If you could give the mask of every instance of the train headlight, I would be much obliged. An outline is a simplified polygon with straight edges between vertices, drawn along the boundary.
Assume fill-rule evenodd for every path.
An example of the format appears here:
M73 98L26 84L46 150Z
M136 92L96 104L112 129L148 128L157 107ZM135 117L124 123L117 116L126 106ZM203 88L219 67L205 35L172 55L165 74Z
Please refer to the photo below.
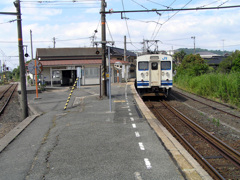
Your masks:
M162 72L162 76L166 75L164 74L166 73Z
M146 76L148 76L148 72L146 72Z
M168 71L166 74L169 78L170 75Z
M141 73L142 78L144 78L144 73Z

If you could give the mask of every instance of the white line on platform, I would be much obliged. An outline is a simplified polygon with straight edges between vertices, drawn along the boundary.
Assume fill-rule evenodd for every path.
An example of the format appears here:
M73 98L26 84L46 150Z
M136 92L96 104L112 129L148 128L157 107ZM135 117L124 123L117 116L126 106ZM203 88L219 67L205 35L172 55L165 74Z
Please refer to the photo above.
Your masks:
M132 113L129 113L130 116L132 116Z
M128 111L131 111L131 109L128 109Z
M135 180L142 180L142 178L139 172L135 172L134 174L135 178Z
M142 142L139 142L139 146L141 150L145 150L145 148Z
M144 158L145 164L147 168L147 169L151 169L152 167L150 162L148 158Z
M132 124L132 127L135 128L136 128L136 124Z
M130 117L131 121L134 121L134 118L132 117Z
M140 137L140 136L139 132L135 132L136 137Z

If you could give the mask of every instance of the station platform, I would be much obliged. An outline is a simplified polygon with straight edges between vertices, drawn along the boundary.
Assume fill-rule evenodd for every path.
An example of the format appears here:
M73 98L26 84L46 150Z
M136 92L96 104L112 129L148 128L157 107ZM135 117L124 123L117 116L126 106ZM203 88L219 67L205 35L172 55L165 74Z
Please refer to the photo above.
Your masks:
M0 179L9 179L13 180L26 179L39 179L60 180L64 179L85 180L126 180L133 179L137 180L182 179L211 179L208 175L155 118L146 107L136 92L133 83L128 83L112 84L112 91L111 102L108 97L99 98L99 86L82 86L78 89L75 89L72 94L66 110L64 108L70 92L69 88L60 88L48 91L43 91L36 100L35 94L28 94L28 99L29 107L33 115L24 120L15 130L22 129L20 133L11 135L8 145L0 150ZM3 140L0 140L0 148L1 148Z

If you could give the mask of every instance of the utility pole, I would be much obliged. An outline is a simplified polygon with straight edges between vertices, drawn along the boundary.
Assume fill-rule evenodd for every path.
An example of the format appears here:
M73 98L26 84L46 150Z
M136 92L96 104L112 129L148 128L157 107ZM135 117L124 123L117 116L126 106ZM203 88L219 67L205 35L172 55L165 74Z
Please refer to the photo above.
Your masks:
M107 91L106 74L106 53L105 55L106 47L106 16L105 12L106 4L105 0L102 0L101 3L101 16L102 32L102 66L103 70L102 75L102 91L100 91L104 94L103 95L107 96Z
M126 34L124 37L124 61L127 61L126 52L126 47L127 49L126 44ZM125 63L125 82L127 82L127 66Z
M53 48L55 48L56 40L55 36L54 38L53 36Z
M126 56L126 34L124 37L124 61L127 61Z
M192 36L191 39L194 39L194 55L196 53L195 50L195 36Z
M28 107L27 100L26 85L25 68L24 56L23 49L22 31L22 24L21 13L20 0L16 0L14 3L15 6L17 11L17 17L18 35L18 40L19 58L20 69L21 87L21 99L22 113L22 117L24 120L27 116L28 118Z
M224 55L224 42L225 40L223 38L222 42L223 40L223 57Z
M32 30L30 30L30 34L31 48L31 58L33 61L33 49L32 36Z

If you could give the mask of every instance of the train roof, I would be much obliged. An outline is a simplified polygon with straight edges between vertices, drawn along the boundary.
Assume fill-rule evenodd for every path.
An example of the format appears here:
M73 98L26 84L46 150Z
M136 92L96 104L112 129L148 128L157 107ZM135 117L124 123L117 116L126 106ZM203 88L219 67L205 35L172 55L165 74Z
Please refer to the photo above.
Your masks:
M145 54L147 55L142 55L137 57L137 61L143 61L156 60L160 60L158 59L162 60L161 59L166 57L170 60L172 60L172 56L163 54Z

